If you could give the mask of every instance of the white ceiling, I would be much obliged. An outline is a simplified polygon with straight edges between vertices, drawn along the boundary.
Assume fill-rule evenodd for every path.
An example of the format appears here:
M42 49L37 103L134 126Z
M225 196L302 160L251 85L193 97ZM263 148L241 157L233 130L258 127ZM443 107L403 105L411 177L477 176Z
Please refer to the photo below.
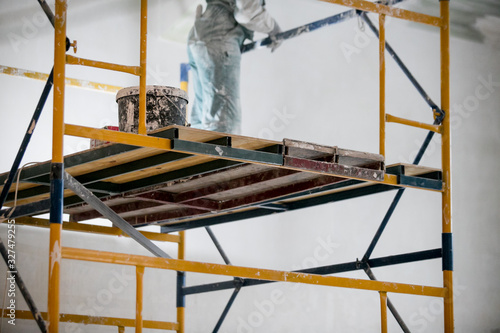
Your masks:
M450 0L450 6L451 34L456 37L462 38L479 42L485 42L496 46L500 48L500 0ZM182 9L184 13L183 17L178 17L166 34L171 39L177 39L178 36L185 36L192 23L195 8L198 3L204 3L204 0L175 0ZM434 15L438 15L439 11L439 0L407 0L399 5L408 8L412 8L416 11L422 12ZM269 3L278 0L268 0ZM309 0L312 2L318 0Z
M500 48L500 0L450 0L450 12L451 34L456 37L472 40L479 42L484 42L495 45ZM415 10L434 14L439 13L439 0L410 0L411 5Z
M451 14L451 32L454 36L479 42L485 42L500 47L500 0L450 0ZM169 40L184 42L193 21L195 8L198 3L205 3L205 0L149 0L150 10L154 11L158 10L165 14L165 18L162 24L163 37ZM80 12L91 20L106 19L106 14L99 15L110 11L103 10L103 6L111 8L123 8L116 14L123 14L127 8L131 11L137 9L136 0L109 0L104 2L93 0L86 1L71 1L71 10ZM33 12L38 5L36 0L30 1L19 1L14 5L4 6L0 12L0 20L3 28L8 30L10 26L22 24L19 19ZM439 12L439 0L405 0L400 6L417 11L435 15ZM53 0L48 0L49 5L53 8ZM267 0L269 3L282 0ZM315 3L318 0L307 0ZM307 1L303 1L306 6ZM300 16L301 12L296 14Z

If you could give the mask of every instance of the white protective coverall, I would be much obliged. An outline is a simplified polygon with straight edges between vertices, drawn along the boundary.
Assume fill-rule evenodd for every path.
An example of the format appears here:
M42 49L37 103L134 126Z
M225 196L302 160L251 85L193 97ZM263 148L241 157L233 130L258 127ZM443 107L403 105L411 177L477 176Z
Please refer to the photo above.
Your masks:
M197 128L235 134L239 134L241 130L241 113L239 85L240 77L241 47L245 39L253 38L253 31L273 35L280 31L278 25L265 9L262 0L207 0L207 6L205 11L201 16L197 15L195 23L189 34L188 45L188 51L189 61L193 75L192 79L195 96L190 118L191 126Z

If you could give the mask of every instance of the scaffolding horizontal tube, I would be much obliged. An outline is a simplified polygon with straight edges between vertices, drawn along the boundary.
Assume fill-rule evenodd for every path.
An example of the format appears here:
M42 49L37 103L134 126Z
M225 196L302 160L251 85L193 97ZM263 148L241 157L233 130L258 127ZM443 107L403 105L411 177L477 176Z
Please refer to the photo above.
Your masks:
M120 143L137 146L154 148L166 150L171 150L171 140L157 137L115 131L103 129L99 129L88 127L69 124L65 124L65 134L68 135L87 138Z
M431 25L436 27L440 27L443 25L443 21L441 18L424 14L402 9L363 0L321 0L321 1L340 5L364 11L380 14L384 14L388 16L415 22L420 23Z
M137 66L129 66L110 63L81 58L75 57L70 55L66 55L66 63L72 65L79 65L98 68L122 72L132 74L137 76L141 74L141 68Z
M370 267L381 267L391 265L401 264L433 259L437 259L442 257L442 249L436 249L421 251L372 259L367 262ZM351 262L305 269L297 271L299 273L306 273L323 275L348 272L363 269L362 263L358 262ZM220 290L231 289L235 288L236 284L234 280L209 284L185 287L184 292L185 295L195 294ZM245 279L242 286L244 287L263 284L271 283L274 281L268 281L249 279Z
M437 297L445 297L446 293L446 289L441 287L425 286L388 282L376 281L319 275L254 268L209 263L205 263L174 259L169 259L99 251L65 247L62 249L62 258L116 264L139 266L188 272L192 272L264 280L299 283L366 290Z
M60 322L66 322L87 325L119 326L128 327L135 327L135 319L108 317L89 316L73 314L60 314ZM143 328L151 329L172 330L178 330L178 323L172 322L166 322L147 320L143 320ZM16 310L16 319L23 319L28 320L33 318L30 312L25 310ZM41 314L43 319L47 321L47 312L42 312ZM5 310L4 314L4 318L8 318L9 312Z
M389 122L401 124L427 130L437 133L441 133L442 129L441 125L433 125L415 121L409 120L404 118L398 117L388 114L386 114L386 121Z
M115 93L121 89L122 87L111 85L95 82L66 77L65 80L66 85L71 86L82 88L86 89L97 90L102 92ZM0 73L14 76L27 78L44 81L48 80L49 74L34 71L6 66L0 65Z
M118 228L78 223L74 222L63 222L63 230L68 231L73 231L93 233L107 235L130 237ZM177 235L144 231L138 231L150 240L177 243L180 241L180 237ZM16 220L16 225L23 225L37 227L49 227L50 223L49 220L45 219L29 217L22 217Z

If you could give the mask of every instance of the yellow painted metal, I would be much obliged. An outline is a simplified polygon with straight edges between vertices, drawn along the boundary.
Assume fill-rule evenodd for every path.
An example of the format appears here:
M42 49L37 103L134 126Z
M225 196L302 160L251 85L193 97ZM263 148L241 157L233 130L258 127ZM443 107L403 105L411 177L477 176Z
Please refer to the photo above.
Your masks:
M0 73L9 75L22 77L45 81L49 78L49 74L32 71L18 68L0 65Z
M102 92L115 93L123 87L111 85L95 82L65 77L65 82L67 86L72 86L86 89L97 90ZM0 65L0 73L14 76L27 78L44 81L47 81L49 74L34 71L23 69Z
M59 317L60 283L60 269L62 248L61 241L61 235L62 225L58 223L51 223L50 228L49 251L49 256L48 299L48 331L51 333L55 333L59 332Z
M56 0L55 5L55 13L54 26L55 30L54 45L54 90L53 113L52 157L52 164L63 164L64 160L63 151L64 125L64 109L65 75L66 22L67 0ZM62 224L58 223L52 223L50 227L49 249L48 304L48 331L51 333L57 333L59 329L60 272L61 250L62 246L61 244Z
M141 0L141 9L140 32L140 80L139 103L139 115L138 134L142 135L146 135L147 131L146 126L146 88L147 66L147 8L148 0Z
M185 307L177 307L177 317L178 325L177 332L180 333L184 333L185 331Z
M186 232L184 231L180 231L178 237L179 235L180 240L178 244L178 259L180 260L184 260L185 258Z
M345 6L361 10L385 15L414 22L426 24L438 27L440 27L443 21L438 17L436 17L424 14L402 9L380 4L363 0L320 0L322 1Z
M205 263L174 259L168 259L155 257L151 257L73 248L64 247L62 257L66 259L82 260L127 265L140 266L163 269L219 275L273 281L277 281L299 283L357 289L379 291L437 297L444 297L446 292L445 288L438 287L414 285L398 283L366 280L292 272L281 271L266 269L235 266L210 263Z
M144 266L136 266L136 326L135 333L142 333L143 323L143 282L144 270L145 270Z
M100 140L126 144L144 147L157 148L157 149L170 150L171 148L171 141L167 139L141 135L131 133L121 132L103 129L98 129L89 127L66 124L65 127L65 134L79 137L90 138Z
M445 270L443 274L444 287L446 288L446 294L444 300L444 333L450 333L454 332L454 310L453 287L453 271Z
M403 118L398 117L388 114L386 114L386 121L388 122L397 123L410 126L419 128L431 131L438 133L442 133L442 126L440 125L434 125L410 120Z
M188 92L188 82L186 81L181 81L180 85L180 89L186 92Z
M387 293L385 292L380 292L381 315L381 331L382 333L386 333L388 332L387 321Z
M180 241L178 244L178 259L180 260L184 260L185 258L186 232L184 231L180 231L179 233ZM184 333L185 331L185 307L177 307L177 321L179 325L178 330L179 333Z
M379 17L379 69L380 72L379 75L380 92L379 103L379 125L380 129L379 146L379 154L385 156L386 155L385 150L386 131L385 102L386 89L385 81L386 77L385 54L385 15L381 14Z
M449 29L449 1L445 0L440 1L441 10L441 14L446 22L448 22L441 30L441 107L446 115L443 120L442 125L442 159L443 179L445 190L443 193L443 232L449 233L452 232L451 209L451 148L450 105L450 78Z
M52 163L63 163L63 148L64 126L64 104L65 82L65 67L66 25L66 14L67 4L66 0L57 0L56 3L55 26L55 38L54 61L54 82L53 123L53 142Z
M135 319L122 318L89 316L73 314L60 314L59 322L63 322L87 325L101 325L106 326L129 327L135 327ZM143 320L143 328L151 329L168 330L174 331L178 329L178 324L173 322L161 322L159 321ZM16 309L16 319L30 320L34 320L31 311L25 310L20 310ZM47 312L41 312L41 315L44 320L47 320ZM4 318L8 318L8 311L4 311Z
M67 64L75 65L79 65L98 68L127 73L135 75L140 75L141 70L140 67L115 64L87 59L75 57L70 55L66 55L66 60Z
M75 231L109 235L130 237L118 228L114 227L99 226L95 225L71 222L63 222L63 231ZM142 231L138 231L150 240L168 242L179 243L180 239L179 235ZM49 227L50 223L49 220L45 219L29 217L22 217L20 218L16 218L16 225L24 225L38 227Z
M450 99L450 28L449 5L449 0L440 0L440 13L443 23L440 31L441 63L441 109L446 113L442 123L442 158L443 180L444 189L442 195L442 232L452 234L452 202L451 183L452 179L451 170L451 129L450 122L451 118ZM454 315L453 292L453 272L448 270L443 270L443 284L447 291L444 301L444 326L446 333L454 332Z

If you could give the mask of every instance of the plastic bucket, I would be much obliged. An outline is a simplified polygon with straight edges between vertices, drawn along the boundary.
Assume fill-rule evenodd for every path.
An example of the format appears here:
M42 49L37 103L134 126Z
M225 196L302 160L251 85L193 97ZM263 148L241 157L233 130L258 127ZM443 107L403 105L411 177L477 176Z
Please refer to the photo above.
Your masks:
M188 100L188 96L186 92L177 88L165 86L146 86L146 130L150 131L171 125L187 125L186 116L186 111ZM118 103L119 123L119 130L125 132L138 133L139 107L139 87L130 87L119 90L116 96L116 102Z

